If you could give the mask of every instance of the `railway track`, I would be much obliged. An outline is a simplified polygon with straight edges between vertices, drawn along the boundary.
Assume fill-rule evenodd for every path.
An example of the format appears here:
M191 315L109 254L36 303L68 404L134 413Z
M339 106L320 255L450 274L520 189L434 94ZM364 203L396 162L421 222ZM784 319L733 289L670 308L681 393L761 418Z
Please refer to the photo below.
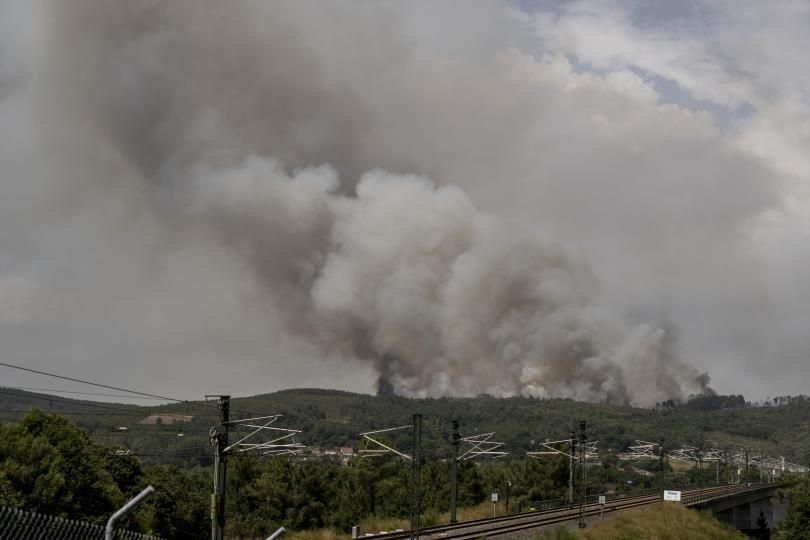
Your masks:
M469 540L485 537L505 535L530 529L565 523L579 519L579 506L572 506L524 513L522 514L473 520L451 525L439 525L420 529L419 537L428 540L442 540L446 539ZM616 499L607 502L604 507L594 502L583 507L586 518L598 516L603 512L607 514L618 511L650 504L661 500L661 495L657 493L652 495L645 495ZM699 495L701 500L727 494L756 490L759 486L709 486L702 489L683 490L683 498L695 499ZM391 533L368 535L360 538L371 540L395 540L413 537L413 531L399 531Z

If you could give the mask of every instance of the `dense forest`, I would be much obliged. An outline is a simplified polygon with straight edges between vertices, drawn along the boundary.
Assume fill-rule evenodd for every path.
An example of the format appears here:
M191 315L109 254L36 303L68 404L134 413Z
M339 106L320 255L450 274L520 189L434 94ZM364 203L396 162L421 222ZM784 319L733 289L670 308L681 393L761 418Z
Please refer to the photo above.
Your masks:
M684 444L765 452L807 464L810 450L806 426L810 403L803 398L787 398L754 407L739 396L714 398L698 397L685 404L660 404L650 410L581 403L568 400L502 399L493 398L414 400L390 396L379 397L324 390L292 390L232 400L232 418L280 413L279 426L302 430L297 439L308 446L299 456L264 458L240 453L229 459L227 499L228 533L246 537L266 535L279 525L295 530L326 527L344 531L368 516L408 517L410 510L410 464L393 455L361 459L355 452L364 446L360 432L408 424L413 413L423 414L422 510L428 523L448 508L451 463L450 420L459 419L462 437L494 431L509 455L497 460L463 461L459 470L459 505L476 505L486 500L491 492L511 491L512 511L567 497L570 462L562 455L528 459L525 452L539 449L542 441L564 439L584 419L589 440L599 441L599 455L587 468L587 488L590 493L731 480L733 471L725 466L708 467L700 474L694 467L662 465L659 461L622 462L618 455L637 439L661 441L670 449ZM98 522L149 483L157 489L155 495L127 520L128 527L173 538L198 538L207 535L212 472L208 432L218 421L218 410L210 403L182 403L152 407L84 401L4 389L0 430L0 504ZM384 434L385 443L411 453L412 439L408 429ZM342 458L329 450L351 446L355 456Z
M375 396L328 390L306 389L231 399L231 418L283 414L276 426L303 430L297 440L311 448L357 447L361 432L409 424L414 413L423 415L424 454L431 459L446 458L449 448L451 420L459 420L462 437L495 431L494 439L506 443L502 449L514 456L537 449L541 441L565 439L584 419L590 439L599 441L600 453L623 452L637 439L663 444L669 449L684 445L732 450L747 449L804 464L810 463L809 400L803 396L775 398L753 406L740 396L697 396L683 404L661 403L650 409L611 406L560 399L496 398L484 396L473 398L408 399L395 396ZM5 388L0 394L0 420L14 421L34 406L69 417L71 422L87 431L95 441L125 449L140 456L145 463L169 462L185 466L211 464L212 450L207 441L210 428L218 423L219 414L213 403L187 402L151 407L81 401ZM145 423L148 416L173 414L189 415L182 421ZM410 444L410 436L405 431L389 434L394 445L405 448Z

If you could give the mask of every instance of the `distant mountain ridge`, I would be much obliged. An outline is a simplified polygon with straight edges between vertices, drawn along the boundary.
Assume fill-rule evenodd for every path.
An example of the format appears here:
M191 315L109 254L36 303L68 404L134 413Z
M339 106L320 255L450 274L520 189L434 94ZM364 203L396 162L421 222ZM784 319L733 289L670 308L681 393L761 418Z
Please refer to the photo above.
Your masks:
M422 414L425 456L446 457L450 452L449 437L451 419L460 421L462 436L495 432L494 438L505 443L504 449L516 456L537 448L539 441L565 439L581 420L586 420L589 439L598 441L602 452L623 451L637 439L654 442L663 441L667 448L688 445L763 452L802 464L810 464L810 402L803 398L781 398L778 406L754 407L740 405L740 395L708 400L702 397L683 405L674 404L647 409L578 402L566 399L500 398L485 396L470 398L413 399L397 396L376 396L329 389L292 389L246 397L234 397L231 401L231 418L243 418L255 415L283 414L276 426L303 430L299 440L309 446L329 448L357 445L360 432L409 424L413 414ZM157 451L185 464L208 463L212 452L207 440L209 428L219 423L215 403L199 401L144 406L87 400L5 388L0 390L0 420L12 421L34 406L46 411L65 415L99 441L125 448L149 460ZM141 424L141 420L156 413L192 415L192 420L181 425ZM411 443L409 432L403 431L389 433L389 441L407 449ZM717 406L726 407L715 410L700 410Z

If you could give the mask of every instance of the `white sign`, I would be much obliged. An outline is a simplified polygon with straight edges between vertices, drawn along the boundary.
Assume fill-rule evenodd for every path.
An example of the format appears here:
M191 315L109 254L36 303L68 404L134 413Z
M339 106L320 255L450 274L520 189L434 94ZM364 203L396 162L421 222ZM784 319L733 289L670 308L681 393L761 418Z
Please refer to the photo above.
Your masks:
M601 505L607 504L606 503L606 496L604 495L599 495L598 499L598 503Z
M491 500L494 504L494 502L498 502L498 493L492 493L491 496Z
M668 490L664 491L664 501L668 501L679 502L681 501L681 491L671 491Z

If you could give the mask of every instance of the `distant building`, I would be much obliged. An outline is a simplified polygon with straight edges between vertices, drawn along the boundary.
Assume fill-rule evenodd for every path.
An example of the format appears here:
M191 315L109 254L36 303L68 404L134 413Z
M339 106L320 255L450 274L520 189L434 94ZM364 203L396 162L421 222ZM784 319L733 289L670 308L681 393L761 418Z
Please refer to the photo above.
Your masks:
M193 415L186 415L170 413L164 414L154 414L146 417L138 422L140 424L145 424L154 425L158 424L165 425L170 425L177 422L189 422L193 419Z

